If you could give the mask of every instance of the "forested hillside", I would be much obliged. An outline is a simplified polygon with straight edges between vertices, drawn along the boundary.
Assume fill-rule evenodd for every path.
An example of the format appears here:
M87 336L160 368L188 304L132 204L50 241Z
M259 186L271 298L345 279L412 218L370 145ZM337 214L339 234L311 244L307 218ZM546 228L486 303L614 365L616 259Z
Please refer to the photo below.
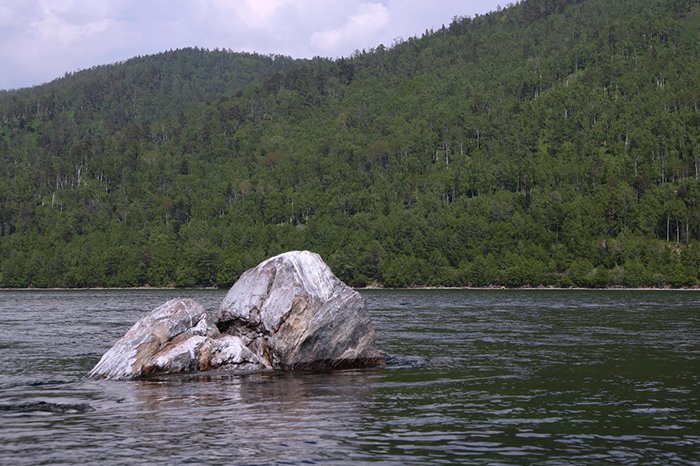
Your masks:
M354 285L699 286L700 274L700 0L527 0L503 10L474 18L456 17L448 27L337 60L296 60L218 51L180 50L80 72L37 88L0 93L0 286L226 286L265 257L290 249L311 249L321 254L341 278Z

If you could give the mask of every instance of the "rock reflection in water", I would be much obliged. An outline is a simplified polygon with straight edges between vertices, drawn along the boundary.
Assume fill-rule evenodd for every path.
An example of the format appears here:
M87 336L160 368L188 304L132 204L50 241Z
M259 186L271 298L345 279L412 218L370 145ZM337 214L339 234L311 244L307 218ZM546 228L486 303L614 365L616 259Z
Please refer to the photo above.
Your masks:
M157 461L158 456L166 453L174 462L197 461L272 462L282 460L296 462L306 461L321 462L334 458L334 452L347 449L347 442L358 434L353 428L366 416L364 400L370 400L373 390L371 380L378 372L371 370L348 370L320 373L281 373L265 372L241 375L212 373L108 384L121 390L110 394L118 397L119 403L113 406L114 422L124 422L124 409L141 414L141 419L130 419L129 438L114 439L116 449L127 447L146 450L152 453L155 445L158 455L147 459ZM111 430L109 425L99 430L106 432Z

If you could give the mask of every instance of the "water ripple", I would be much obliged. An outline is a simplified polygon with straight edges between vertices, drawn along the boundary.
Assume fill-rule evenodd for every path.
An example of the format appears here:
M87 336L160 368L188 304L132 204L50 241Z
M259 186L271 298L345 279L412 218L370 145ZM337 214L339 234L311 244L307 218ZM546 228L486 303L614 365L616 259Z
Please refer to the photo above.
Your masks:
M316 374L272 373L237 374L209 373L131 382L94 382L82 378L114 340L150 309L179 294L194 297L213 310L226 292L181 290L93 291L0 292L0 308L5 316L0 331L0 460L16 465L90 462L104 464L146 463L293 464L463 464L468 463L537 464L692 464L700 461L700 430L697 361L700 345L700 294L691 293L495 290L365 291L380 347L387 357L388 368Z

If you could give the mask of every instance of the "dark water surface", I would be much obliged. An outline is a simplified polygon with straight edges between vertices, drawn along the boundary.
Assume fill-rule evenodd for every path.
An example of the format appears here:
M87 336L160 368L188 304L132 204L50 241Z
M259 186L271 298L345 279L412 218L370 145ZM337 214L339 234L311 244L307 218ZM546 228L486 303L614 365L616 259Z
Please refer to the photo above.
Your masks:
M328 373L259 373L243 375L212 373L128 382L87 381L82 379L100 357L135 321L168 299L178 296L193 297L210 309L216 309L226 291L0 291L0 463L14 465L75 463L124 464L363 464L700 464L700 292L465 290L365 291L380 346L390 364L388 368Z

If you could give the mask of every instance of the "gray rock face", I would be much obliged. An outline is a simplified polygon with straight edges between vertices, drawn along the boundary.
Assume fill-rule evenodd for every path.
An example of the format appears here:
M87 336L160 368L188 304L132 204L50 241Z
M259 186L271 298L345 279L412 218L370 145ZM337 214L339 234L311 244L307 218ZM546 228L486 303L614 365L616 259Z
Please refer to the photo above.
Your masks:
M239 338L231 336L222 336L203 307L192 299L173 299L160 306L139 321L103 355L101 359L88 375L91 379L130 379L155 374L187 372L225 367L246 368L254 368L265 367L263 362L244 345Z
M295 251L276 256L245 272L229 291L220 308L217 320L213 321L201 305L190 299L174 299L162 305L140 320L106 352L87 376L94 379L130 379L150 375L220 369L298 369L364 367L383 365L384 360L376 348L374 333L364 299L336 277L318 255L307 251Z
M271 367L277 369L361 367L383 365L384 361L375 344L375 335L364 300L361 295L346 285L335 276L319 255L308 251L292 251L269 259L243 274L230 290L222 303L218 317L218 327L226 333L238 336Z

